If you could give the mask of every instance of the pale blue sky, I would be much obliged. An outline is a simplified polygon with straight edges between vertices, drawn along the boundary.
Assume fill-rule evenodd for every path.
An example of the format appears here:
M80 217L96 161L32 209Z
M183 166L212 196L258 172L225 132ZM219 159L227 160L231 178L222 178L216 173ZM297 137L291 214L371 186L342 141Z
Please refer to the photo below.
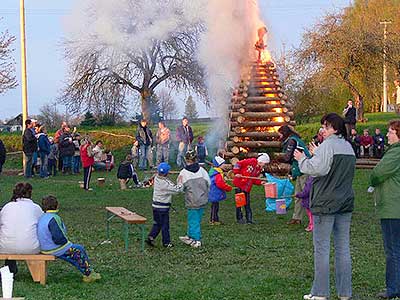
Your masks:
M54 101L58 95L65 81L66 69L60 45L64 36L63 17L70 13L74 0L29 0L25 1L26 13L28 88L29 114L37 114L42 105ZM261 12L271 34L270 48L274 52L280 51L284 42L287 49L299 44L303 30L313 24L315 20L326 12L336 9L340 9L349 5L350 0L259 0ZM14 55L17 65L17 76L20 81L19 0L0 0L0 31L8 29L10 33L16 36L17 40L14 46L15 50ZM9 118L21 113L21 88L19 87L0 96L0 119ZM200 114L205 115L204 109L199 108ZM59 110L64 110L63 106L59 105Z

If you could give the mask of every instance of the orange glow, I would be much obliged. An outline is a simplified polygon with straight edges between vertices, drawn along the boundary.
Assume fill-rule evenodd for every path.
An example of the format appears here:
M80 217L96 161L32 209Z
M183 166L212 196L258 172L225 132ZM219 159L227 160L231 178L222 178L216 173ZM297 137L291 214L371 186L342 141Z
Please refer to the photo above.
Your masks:
M274 108L271 110L277 113L282 113L283 111L283 109L281 108Z
M284 123L284 121L285 121L283 117L273 117L272 120L273 122L277 122Z
M269 101L269 104L279 104L279 101Z
M276 95L271 93L268 93L264 94L264 97L271 97L271 98L276 96Z
M248 149L247 149L243 147L239 147L240 152L244 153L248 153L249 152Z
M262 50L261 56L261 60L263 64L264 62L264 64L268 62L271 62L272 60L270 52L266 49L263 52Z
M271 91L274 89L270 87L264 87L263 90L266 91Z

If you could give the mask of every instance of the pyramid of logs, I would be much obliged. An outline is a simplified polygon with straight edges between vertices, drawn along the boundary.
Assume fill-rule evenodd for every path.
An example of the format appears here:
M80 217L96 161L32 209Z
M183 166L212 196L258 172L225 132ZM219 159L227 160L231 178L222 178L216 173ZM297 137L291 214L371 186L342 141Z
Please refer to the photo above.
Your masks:
M281 143L279 140L278 130L281 126L286 124L295 125L292 112L287 104L287 97L282 90L277 72L275 66L272 62L263 63L257 62L250 66L248 74L243 78L239 87L233 95L231 103L230 118L230 128L226 145L226 157L230 159L231 164L234 165L238 160L251 157L257 157L259 152L266 152L271 156L275 158L267 167L267 172L277 175L285 175L289 172L290 166L286 164L279 163L276 159L281 151Z

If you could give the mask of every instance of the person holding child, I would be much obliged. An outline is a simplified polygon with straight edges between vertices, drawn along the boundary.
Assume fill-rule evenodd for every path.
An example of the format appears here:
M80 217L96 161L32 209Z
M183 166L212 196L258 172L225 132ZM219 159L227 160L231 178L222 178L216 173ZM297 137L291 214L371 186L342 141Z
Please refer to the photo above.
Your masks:
M154 222L151 230L146 241L148 245L153 247L155 244L155 240L161 230L162 236L162 243L164 247L169 248L173 247L173 244L171 243L169 227L169 212L171 205L172 199L172 195L176 194L183 191L182 185L176 185L170 181L167 177L170 170L170 166L167 162L163 162L158 165L157 170L158 174L154 178L153 201L152 200L153 218Z
M223 176L224 176L222 168L221 168L225 161L221 156L215 156L212 162L214 166L210 169L209 174L211 182L209 195L208 196L208 200L211 204L211 208L210 223L212 225L220 225L219 216L218 214L219 210L219 202L226 199L226 192L232 191L232 187L226 183Z
M182 185L185 193L185 206L187 210L188 226L187 231L187 235L179 237L182 242L194 248L198 248L202 246L201 223L202 217L204 213L204 209L208 202L208 195L211 182L206 170L201 167L197 161L197 156L195 150L188 150L185 155L185 168L179 173L178 180L178 184Z
M82 282L89 283L101 279L100 274L93 271L87 254L85 248L81 245L70 242L67 236L67 231L66 227L58 213L59 205L56 197L50 195L42 198L42 207L45 212L39 219L37 231L40 245L41 253L53 255L75 266L83 275Z
M253 184L260 185L263 183L260 179L255 179L262 173L264 166L270 162L270 159L267 153L260 153L257 159L255 158L250 158L242 160L236 163L233 168L233 172L235 176L233 180L233 184L236 188L235 190L235 194L244 193L246 200L245 209L246 217L246 221L244 221L241 207L236 207L236 217L237 223L242 224L254 224L252 215L252 211L250 205L250 194ZM246 178L251 177L253 178Z

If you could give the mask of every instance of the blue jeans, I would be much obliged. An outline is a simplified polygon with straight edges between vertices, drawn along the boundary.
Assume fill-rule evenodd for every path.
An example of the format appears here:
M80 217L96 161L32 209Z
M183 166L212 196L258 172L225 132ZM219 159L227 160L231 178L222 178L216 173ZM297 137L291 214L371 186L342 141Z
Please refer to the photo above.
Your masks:
M179 142L178 147L178 153L176 163L180 168L184 168L186 165L184 157L188 149L188 144L186 144L183 142Z
M80 172L81 159L80 156L73 156L73 173L76 174Z
M48 171L49 175L51 175L56 176L57 170L57 160L55 159L48 159Z
M191 238L196 241L201 241L202 236L201 235L201 222L204 211L204 208L199 208L197 209L189 209L187 210L188 222L187 236Z
M33 157L33 153L31 154L24 154L25 156L25 162L26 160L25 166L25 170L24 174L26 178L31 178L32 176L32 169Z
M330 291L329 281L330 273L330 266L329 262L330 252L330 238L333 231L335 258L335 276L336 290L339 296L343 296L352 297L352 272L350 250L350 235L351 213L345 213L343 214L321 215L314 215L313 243L314 245L314 280L311 292L312 295L329 297Z
M40 167L40 176L41 178L48 177L48 154L42 153L44 152L39 152L41 164Z
M167 245L170 243L169 218L169 211L162 211L154 209L153 210L153 216L154 222L151 230L148 237L152 237L154 240L160 232L161 230L162 234L162 241L163 245Z
M149 153L150 147L149 145L140 145L139 156L139 169L141 170L145 170L147 167L148 151Z
M400 219L381 219L381 225L383 238L384 248L386 259L386 286L387 292L386 292L389 297L400 297Z
M63 170L64 172L69 171L71 171L72 165L72 156L64 156L63 159Z

